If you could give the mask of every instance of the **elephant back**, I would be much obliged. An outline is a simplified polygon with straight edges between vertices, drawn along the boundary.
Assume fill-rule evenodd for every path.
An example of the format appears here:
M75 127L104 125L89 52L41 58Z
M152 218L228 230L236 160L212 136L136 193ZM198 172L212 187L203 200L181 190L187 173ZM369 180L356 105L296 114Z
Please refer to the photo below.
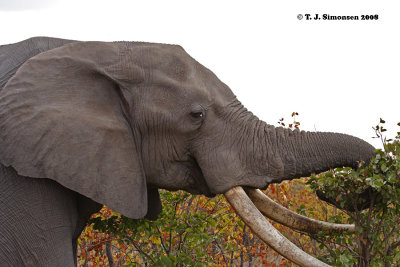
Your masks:
M0 45L0 91L5 85L8 81L16 72L20 67L23 64L29 59L41 53L76 41L56 38L44 37L34 37L17 43L5 45Z

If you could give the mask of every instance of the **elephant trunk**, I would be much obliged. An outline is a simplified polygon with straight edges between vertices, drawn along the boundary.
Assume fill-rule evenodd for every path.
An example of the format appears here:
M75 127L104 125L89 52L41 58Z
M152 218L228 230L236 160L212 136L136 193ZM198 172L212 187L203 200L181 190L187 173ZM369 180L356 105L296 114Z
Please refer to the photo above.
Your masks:
M265 148L264 152L258 147L256 153L264 153L263 158L267 157L265 162L268 165L260 167L265 170L264 174L273 177L273 182L279 182L283 180L309 176L311 174L325 171L331 168L347 166L350 167L356 167L360 161L368 162L373 155L374 147L368 143L358 138L344 134L325 132L308 132L296 130L284 129L280 127L276 128L265 124L262 129L265 135L263 140L260 142Z
M229 108L229 112L222 115L226 127L221 127L223 130L205 138L194 147L195 155L207 183L213 193L223 193L236 186L246 186L250 188L265 188L271 183L278 183L284 180L306 177L313 173L317 173L329 170L331 168L348 166L357 167L358 162L363 161L367 162L373 157L374 147L359 138L344 134L324 132L310 132L286 129L272 126L260 120L238 102L234 102ZM205 129L216 129L216 125L205 125Z

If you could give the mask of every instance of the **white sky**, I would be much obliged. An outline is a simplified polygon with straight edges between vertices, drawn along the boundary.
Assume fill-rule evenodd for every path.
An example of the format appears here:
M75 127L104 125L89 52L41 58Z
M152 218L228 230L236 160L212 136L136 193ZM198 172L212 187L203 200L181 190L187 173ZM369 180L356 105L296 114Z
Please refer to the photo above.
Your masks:
M292 110L300 113L301 130L331 131L351 134L360 137L378 147L380 143L371 138L374 134L371 127L378 123L380 116L387 121L386 126L394 131L387 133L391 138L400 128L396 125L400 118L400 5L394 1L295 1L237 1L219 0L183 1L89 0L0 0L0 45L17 42L33 36L47 36L83 40L114 41L118 40L158 42L180 44L192 56L211 70L232 89L245 106L260 118L273 125L282 117L289 123ZM296 15L305 13L339 15L379 14L379 21L314 21L298 20Z

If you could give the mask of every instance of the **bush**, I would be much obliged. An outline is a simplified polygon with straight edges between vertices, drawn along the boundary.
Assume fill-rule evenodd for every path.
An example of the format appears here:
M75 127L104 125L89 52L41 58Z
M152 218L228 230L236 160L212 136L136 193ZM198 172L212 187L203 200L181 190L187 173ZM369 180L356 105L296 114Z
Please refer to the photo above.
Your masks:
M349 222L356 224L356 234L336 234L332 236L326 236L322 233L315 237L321 244L320 248L325 248L328 253L320 258L331 265L342 266L391 266L400 263L400 137L400 131L394 139L386 139L383 134L386 130L383 126L385 121L381 119L379 124L374 128L377 138L381 139L384 148L375 151L375 155L368 164L362 163L356 171L350 168L338 168L317 176L312 176L308 183L314 191L322 191L324 195L342 208L347 208L347 216L331 216L330 221L340 223Z

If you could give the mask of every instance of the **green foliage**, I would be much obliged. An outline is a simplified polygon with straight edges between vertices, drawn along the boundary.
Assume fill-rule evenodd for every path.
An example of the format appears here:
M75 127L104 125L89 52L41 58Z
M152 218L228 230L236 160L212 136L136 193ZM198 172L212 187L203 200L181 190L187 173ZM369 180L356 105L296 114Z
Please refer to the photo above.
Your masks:
M230 243L222 243L217 241L222 239L222 235L225 235L230 222L231 222L236 215L220 205L221 196L213 199L205 200L207 199L193 196L183 191L173 192L161 190L161 196L163 203L163 211L155 221L151 221L144 219L134 220L118 214L106 219L100 217L92 218L90 222L94 224L94 229L107 233L117 238L120 242L132 244L140 256L135 255L135 260L125 262L125 264L142 264L147 263L151 265L162 266L203 266L212 263L215 259L208 254L210 249L220 250L229 249Z
M320 258L330 264L338 266L383 266L392 266L399 262L400 256L400 139L400 131L394 139L386 139L383 134L386 130L382 125L386 122L381 119L379 124L374 128L377 138L381 139L383 146L383 150L376 150L375 155L368 164L362 163L356 171L350 168L339 168L317 176L312 176L308 183L312 189L322 191L326 197L334 201L343 208L353 208L353 212L347 212L348 216L331 216L330 220L341 223L345 222L356 223L356 234L343 233L327 236L322 233L315 237L321 244L321 248L325 248L328 253ZM361 210L360 206L364 206L365 210Z
M113 260L116 266L232 266L242 266L246 263L252 266L291 266L288 260L283 258L273 251L252 233L248 227L240 220L221 194L209 200L203 196L194 196L182 191L171 192L162 190L160 192L163 205L163 211L159 216L157 221L141 220L132 220L112 211L106 207L92 217L89 225L79 239L78 262L82 265L89 262L97 266L105 265L107 261ZM289 182L281 185L271 185L268 191L271 197L283 196L281 189L288 188ZM277 228L288 235L292 232L284 226L276 225ZM306 247L309 239L305 240L297 235L294 239L298 242L302 241ZM105 253L107 249L106 244L111 244L112 249L111 253ZM288 194L289 199L294 197Z

